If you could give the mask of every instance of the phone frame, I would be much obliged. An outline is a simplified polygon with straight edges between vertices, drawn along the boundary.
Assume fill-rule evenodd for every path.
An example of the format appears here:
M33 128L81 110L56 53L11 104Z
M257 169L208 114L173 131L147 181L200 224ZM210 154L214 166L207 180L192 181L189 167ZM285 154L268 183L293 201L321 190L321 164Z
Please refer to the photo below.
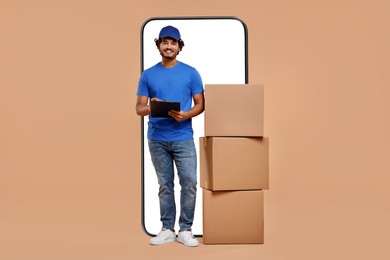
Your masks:
M236 20L241 23L244 29L244 46L245 50L244 51L245 55L244 59L245 69L244 74L245 80L245 84L248 84L249 80L248 71L248 29L245 23L240 19L234 16L177 16L173 17L153 17L148 19L142 24L140 32L140 49L141 53L140 58L140 73L142 73L144 69L144 39L143 35L145 27L149 22L156 20L226 20ZM145 171L145 158L144 153L145 135L144 118L142 115L141 120L141 201L141 216L142 228L147 235L151 236L155 236L157 234L152 234L147 231L145 224L145 179L144 175ZM203 237L203 235L194 234L195 237Z

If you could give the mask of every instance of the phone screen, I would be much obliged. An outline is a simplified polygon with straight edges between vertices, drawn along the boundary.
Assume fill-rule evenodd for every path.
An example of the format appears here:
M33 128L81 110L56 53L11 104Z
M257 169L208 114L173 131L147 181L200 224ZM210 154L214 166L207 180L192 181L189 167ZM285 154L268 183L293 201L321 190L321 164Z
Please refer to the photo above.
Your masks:
M179 29L181 37L185 44L177 59L197 69L202 78L203 84L248 84L247 65L247 29L245 23L234 17L171 17L167 18L153 18L144 22L141 31L141 72L162 60L153 39L158 38L161 28L171 25ZM159 187L156 174L150 157L147 139L147 129L148 117L143 117L141 121L142 135L142 160L141 164L142 186L142 223L144 231L150 235L155 235L161 230L160 213L158 194ZM192 231L195 236L202 236L202 196L201 187L198 185L195 214ZM197 152L198 162L198 182L199 184L199 137L204 136L204 120L203 113L191 119L194 132L194 140ZM180 210L180 187L175 168L175 195L177 211L177 217L175 230L179 230L178 221Z

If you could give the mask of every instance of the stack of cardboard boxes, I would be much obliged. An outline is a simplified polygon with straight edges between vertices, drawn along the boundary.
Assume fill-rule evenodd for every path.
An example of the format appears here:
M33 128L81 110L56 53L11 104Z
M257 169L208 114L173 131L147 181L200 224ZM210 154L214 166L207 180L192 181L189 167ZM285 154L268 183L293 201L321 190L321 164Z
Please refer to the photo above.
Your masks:
M263 136L264 96L264 85L242 84L230 84L226 85L214 84L205 84L205 107L204 118L205 136L200 138L200 184L203 194L203 244L235 244L264 243L263 189L269 189L269 139Z

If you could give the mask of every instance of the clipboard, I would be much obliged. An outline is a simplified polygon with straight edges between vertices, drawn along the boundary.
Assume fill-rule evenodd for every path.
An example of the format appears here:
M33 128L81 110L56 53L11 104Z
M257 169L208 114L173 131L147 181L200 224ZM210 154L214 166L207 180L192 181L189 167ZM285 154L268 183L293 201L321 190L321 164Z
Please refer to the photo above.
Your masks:
M162 101L150 101L150 109L151 111L150 116L152 117L173 118L167 114L171 110L181 111L180 110L180 102Z

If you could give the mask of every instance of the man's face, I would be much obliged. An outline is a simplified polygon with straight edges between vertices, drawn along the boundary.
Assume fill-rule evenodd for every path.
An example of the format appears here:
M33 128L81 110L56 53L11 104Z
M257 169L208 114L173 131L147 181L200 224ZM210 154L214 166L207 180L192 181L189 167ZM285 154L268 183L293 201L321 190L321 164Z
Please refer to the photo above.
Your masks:
M159 50L162 57L166 59L175 59L179 52L180 52L179 45L178 41L175 40L171 38L163 38L159 46Z

